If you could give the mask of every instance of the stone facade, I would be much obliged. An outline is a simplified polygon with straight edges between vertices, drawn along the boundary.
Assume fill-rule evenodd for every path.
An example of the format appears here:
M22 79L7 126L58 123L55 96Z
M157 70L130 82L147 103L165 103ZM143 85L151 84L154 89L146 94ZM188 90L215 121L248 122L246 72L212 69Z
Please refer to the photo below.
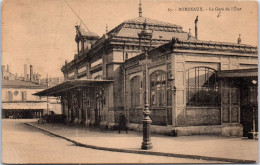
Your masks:
M214 70L217 75L217 71L226 70L256 68L258 67L258 58L256 48L250 46L237 44L223 45L223 43L210 43L197 41L191 42L180 41L179 43L174 43L172 42L161 46L149 52L148 68L151 81L151 76L154 72L159 71L166 75L169 79L169 74L174 79L172 83L167 78L163 85L166 86L163 93L166 98L162 98L167 102L162 106L153 107L151 104L151 93L150 96L150 102L151 118L154 125L171 125L174 127L181 127L219 125L225 125L225 127L221 128L222 132L219 134L227 135L230 130L232 135L241 135L242 127L240 123L240 111L239 102L240 98L239 93L239 88L234 86L225 86L217 80L214 90L218 92L215 95L221 96L218 104L214 105L189 105L188 101L188 82L193 80L188 78L188 71L194 68L207 68L204 70ZM142 68L139 61L144 59L144 55L142 54L134 58L127 60L124 65L126 72L126 93L131 93L130 85L131 79L137 76L141 76L141 82L143 77ZM129 107L129 121L133 123L140 124L141 118L141 114L143 103L140 104L140 107L132 108L131 105L131 95L127 95L127 107ZM228 105L232 100L232 106L226 109L224 101L223 91L226 91L231 90L231 101L226 100ZM151 90L152 82L150 84L150 94ZM229 116L229 111L231 111L231 116ZM201 72L200 77L203 75ZM174 92L172 90L174 86Z

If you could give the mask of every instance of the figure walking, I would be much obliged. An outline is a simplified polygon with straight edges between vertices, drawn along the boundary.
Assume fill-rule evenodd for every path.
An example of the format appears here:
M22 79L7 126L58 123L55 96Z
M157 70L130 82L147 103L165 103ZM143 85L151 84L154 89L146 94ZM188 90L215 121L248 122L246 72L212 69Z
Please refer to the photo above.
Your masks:
M128 132L128 129L126 123L127 125L127 120L125 116L121 113L120 112L119 121L119 135L121 131L121 130L125 130L127 135Z

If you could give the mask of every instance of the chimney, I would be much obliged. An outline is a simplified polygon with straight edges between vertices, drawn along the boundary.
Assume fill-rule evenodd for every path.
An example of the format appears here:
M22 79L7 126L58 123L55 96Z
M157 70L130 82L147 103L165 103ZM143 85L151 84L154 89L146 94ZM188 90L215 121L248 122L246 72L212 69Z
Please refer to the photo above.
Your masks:
M108 27L106 23L106 35L108 32Z
M198 16L197 16L194 23L195 23L195 38L198 39L197 25L198 20Z
M239 37L237 43L240 44L241 44L241 34L239 34Z
M141 0L140 0L139 7L139 17L142 17L142 7Z
M189 27L188 39L189 41L191 37L191 29Z
M33 67L34 66L30 65L30 80L32 83L33 79Z
M24 64L24 78L26 82L27 79L27 64Z

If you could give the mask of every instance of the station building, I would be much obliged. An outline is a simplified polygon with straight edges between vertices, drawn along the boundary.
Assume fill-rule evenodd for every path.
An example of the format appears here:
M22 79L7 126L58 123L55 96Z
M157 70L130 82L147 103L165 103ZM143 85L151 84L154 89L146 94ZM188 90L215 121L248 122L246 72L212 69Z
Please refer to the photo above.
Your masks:
M75 38L78 52L72 61L68 62L61 68L65 81L58 85L37 93L40 96L61 96L62 111L66 118L66 123L82 124L88 126L102 126L109 128L117 126L119 114L124 113L128 119L130 129L141 130L144 102L144 67L145 55L141 52L140 46L149 48L147 61L149 78L148 88L149 92L149 106L151 112L152 126L151 131L158 133L176 135L209 134L242 136L243 130L248 130L243 122L253 122L244 120L248 114L252 116L252 108L244 108L251 105L252 101L256 107L257 99L250 100L257 97L257 79L258 57L257 47L241 44L241 37L237 43L232 43L205 41L198 40L197 33L197 17L195 21L195 37L188 32L183 31L181 26L143 17L141 4L139 10L139 17L125 21L101 37L92 32L86 32L81 26L76 26L76 34ZM145 27L152 32L152 39L140 41L138 35Z

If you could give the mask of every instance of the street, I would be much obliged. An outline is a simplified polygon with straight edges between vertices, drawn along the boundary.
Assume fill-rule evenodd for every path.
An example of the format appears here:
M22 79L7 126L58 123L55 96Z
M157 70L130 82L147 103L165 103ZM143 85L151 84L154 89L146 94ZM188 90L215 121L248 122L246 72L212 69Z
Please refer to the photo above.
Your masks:
M11 164L20 163L84 163L215 163L217 162L198 160L177 158L160 156L156 156L136 154L116 152L105 151L86 148L77 146L72 143L65 140L40 131L37 129L24 124L26 122L31 121L29 120L2 119L2 163L7 163Z

